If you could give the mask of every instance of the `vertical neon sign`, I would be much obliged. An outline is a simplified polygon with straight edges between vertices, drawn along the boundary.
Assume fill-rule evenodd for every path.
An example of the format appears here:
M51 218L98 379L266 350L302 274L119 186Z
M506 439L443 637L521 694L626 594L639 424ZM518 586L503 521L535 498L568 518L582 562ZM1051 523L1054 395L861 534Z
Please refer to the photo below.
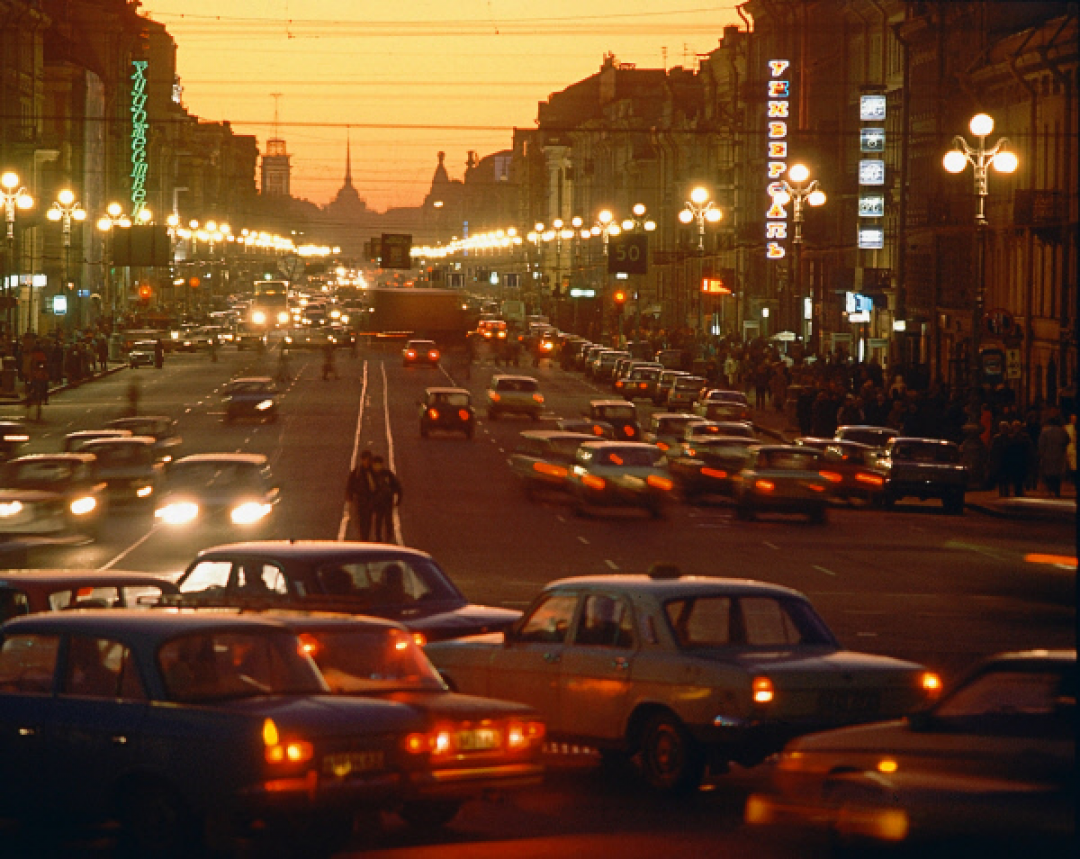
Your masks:
M147 153L147 141L148 117L146 108L147 96L146 89L148 60L132 60L133 71L131 77L132 84L130 109L132 118L131 143L131 215L135 220L145 205L146 193L145 184L148 170Z
M787 170L788 146L788 119L790 115L790 83L786 76L791 62L787 60L772 60L768 62L769 72L767 95L767 176L769 180L767 191L771 203L766 216L766 254L768 259L776 260L785 258L786 249L783 243L788 237L787 210L775 201L774 196L781 188L780 182Z

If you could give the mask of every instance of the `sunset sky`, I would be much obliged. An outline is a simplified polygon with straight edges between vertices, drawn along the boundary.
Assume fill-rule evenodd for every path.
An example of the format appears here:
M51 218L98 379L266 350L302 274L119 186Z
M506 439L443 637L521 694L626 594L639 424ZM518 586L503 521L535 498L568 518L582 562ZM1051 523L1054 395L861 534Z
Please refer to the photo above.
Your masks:
M141 12L165 25L178 44L178 65L186 109L203 120L229 120L238 133L256 134L261 150L273 133L276 102L280 132L292 157L292 194L325 205L344 182L346 138L351 136L353 183L371 209L419 205L428 189L442 149L451 178L461 179L469 149L483 156L511 146L513 127L534 127L538 101L600 70L605 52L640 68L694 67L697 56L716 48L724 26L740 22L732 2L709 4L696 0L559 0L542 3L519 0L403 0L397 4L367 0L142 0Z

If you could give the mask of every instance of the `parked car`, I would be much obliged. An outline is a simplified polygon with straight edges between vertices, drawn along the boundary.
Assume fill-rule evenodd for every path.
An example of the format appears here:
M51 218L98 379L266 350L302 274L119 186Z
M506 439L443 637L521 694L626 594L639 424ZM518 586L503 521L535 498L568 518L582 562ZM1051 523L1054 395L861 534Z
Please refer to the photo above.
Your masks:
M594 421L607 423L614 427L616 439L625 441L638 442L641 438L641 429L636 406L631 402L619 399L590 400L585 416Z
M520 375L496 374L491 377L487 392L487 412L489 419L496 420L505 415L518 414L527 416L535 421L539 420L544 407L544 398L539 389L539 383L534 377Z
M789 825L827 829L839 843L886 846L909 842L925 849L929 840L962 838L967 851L960 855L1072 855L1076 832L1076 651L1040 651L1000 654L979 664L936 704L903 720L848 727L804 737L789 744L777 761L771 792L751 795L746 807L746 821L755 825Z
M678 377L690 375L682 370L662 370L658 378L655 392L653 400L654 405L660 407L667 407L667 402L669 394L673 387L675 381ZM692 401L686 405L692 405Z
M0 571L0 623L14 617L41 612L89 608L123 608L146 607L159 603L163 595L179 593L177 587L171 582L146 573L126 572L111 570L59 570L35 569L31 570Z
M715 389L705 392L694 406L695 413L710 420L719 421L749 421L751 417L751 409L743 392Z
M435 342L430 340L419 340L415 339L408 341L402 352L402 360L405 367L424 365L438 367L440 359L440 353Z
M122 855L190 856L204 849L235 849L239 838L305 847L304 855L324 855L338 848L351 832L356 813L394 805L412 781L429 782L432 739L424 716L395 702L333 695L294 633L283 624L260 616L120 610L43 613L9 620L0 630L0 802L6 816L55 827L57 821L117 822Z
M476 415L471 403L471 394L467 389L456 387L430 387L425 390L419 405L419 429L421 438L427 438L432 431L462 432L467 439L472 439L475 433Z
M106 422L105 429L125 429L138 436L148 436L154 438L154 455L157 460L164 463L169 463L177 456L182 440L176 430L176 421L169 417L158 415L148 415L119 418Z
M99 535L107 510L106 484L99 474L96 458L86 453L31 454L13 459L0 466L0 535L66 540L76 537L94 540Z
M692 409L698 398L702 388L706 383L705 377L683 374L674 378L665 400L662 404L670 411L688 410Z
M664 503L673 486L663 453L653 445L633 442L591 441L579 446L566 481L574 500L574 512L581 516L599 507L637 507L645 509L654 519L663 516Z
M887 509L892 509L897 501L907 497L916 497L922 500L939 498L946 513L963 514L967 481L967 468L961 463L959 446L952 442L934 439L902 437L895 437L888 442L883 454L876 460L884 475L882 501Z
M591 366L589 377L596 381L611 382L616 364L619 359L631 357L627 351L607 349L598 353Z
M537 491L552 490L562 493L569 491L569 474L575 460L576 453L582 444L596 440L597 436L593 434L560 430L537 430L520 433L516 448L510 458L511 469L520 482L526 494L532 497Z
M223 420L226 424L244 418L275 422L278 417L277 397L279 392L274 380L269 377L239 377L231 380L222 391L222 398L225 409Z
M843 649L804 595L787 587L746 580L683 576L674 565L655 565L648 575L605 575L564 579L547 585L518 622L504 633L431 644L425 650L452 689L468 694L493 695L528 704L545 716L551 739L589 744L611 760L634 758L647 784L663 792L696 788L707 766L720 773L733 761L749 767L780 750L788 739L817 730L902 715L924 706L940 686L940 680L920 664Z
M629 372L615 383L616 392L621 394L625 399L632 401L636 399L654 399L660 374L663 369L660 365L642 364L631 365Z
M762 513L804 514L813 524L826 523L831 484L821 473L825 466L820 452L811 448L788 445L769 445L754 448L735 480L734 495L736 514L741 519L752 520Z
M395 620L430 640L502 630L521 616L519 611L471 604L429 554L400 546L357 542L316 541L257 541L216 546L200 552L177 581L181 604L266 605L379 616Z
M273 512L280 499L280 489L274 484L268 465L267 457L261 454L235 453L205 453L183 457L171 465L162 490L156 495L155 520L168 531L189 539L192 531L215 532L219 535L254 537L266 533L272 523Z
M156 440L148 436L132 436L125 438L103 438L88 442L83 447L83 452L94 455L97 461L97 475L106 483L110 504L117 506L125 504L139 504L152 505L162 488L165 476L164 464L157 459Z

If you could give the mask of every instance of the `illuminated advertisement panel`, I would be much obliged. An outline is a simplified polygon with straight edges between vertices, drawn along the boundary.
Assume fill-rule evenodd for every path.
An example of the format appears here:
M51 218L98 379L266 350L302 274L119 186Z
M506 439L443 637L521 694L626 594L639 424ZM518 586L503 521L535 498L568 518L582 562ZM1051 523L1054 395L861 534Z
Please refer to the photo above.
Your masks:
M135 220L145 205L146 195L146 181L148 168L147 153L148 118L146 106L147 100L147 76L148 60L132 60L130 109L132 120L131 137L131 216Z

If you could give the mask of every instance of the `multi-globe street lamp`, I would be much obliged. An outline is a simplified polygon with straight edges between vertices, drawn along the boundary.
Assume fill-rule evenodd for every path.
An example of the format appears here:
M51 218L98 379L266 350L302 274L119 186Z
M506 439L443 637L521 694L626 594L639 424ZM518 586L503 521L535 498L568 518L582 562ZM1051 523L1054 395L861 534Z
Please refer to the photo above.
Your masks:
M58 198L46 213L48 220L62 223L62 241L63 249L61 283L61 293L65 294L73 284L69 284L71 240L71 221L81 222L86 219L87 213L75 199L74 193L66 188L59 191ZM81 313L82 309L78 294L78 285L74 283L74 288L69 290L73 293L75 312L72 316L75 326L82 325Z
M688 225L696 221L698 229L698 248L699 266L697 290L698 304L698 332L700 336L704 330L702 281L704 274L704 240L706 223L718 223L722 217L720 209L711 202L709 192L705 187L698 186L693 188L683 210L679 212L678 217L681 223Z
M34 200L25 188L21 186L19 176L12 171L6 171L0 177L0 202L2 202L6 218L7 267L4 273L3 288L3 295L6 312L6 329L9 336L17 334L12 325L14 303L13 298L13 278L17 276L15 255L14 226L17 210L26 210L34 206Z
M647 208L644 203L634 203L631 210L632 216L623 219L621 225L623 231L630 232L641 229L648 233L656 230L657 225L654 220L646 216ZM635 332L639 332L641 328L641 289L636 287L634 291L635 303Z
M618 236L621 232L621 228L615 220L612 212L608 209L603 209L597 215L596 221L589 231L591 236L600 236L602 240L603 264L603 293L601 297L600 336L602 340L606 330L605 321L607 317L607 304L609 289L609 274L608 270L609 240L611 236Z
M969 145L963 136L957 135L953 140L953 149L943 157L943 166L949 173L957 174L962 173L970 162L974 175L974 191L977 201L975 220L976 245L975 250L976 292L973 312L970 366L973 387L979 387L981 380L980 356L981 332L984 320L985 286L985 234L988 223L985 213L985 202L988 195L988 168L992 165L998 172L1009 174L1017 170L1018 160L1015 154L1007 149L1009 141L1003 137L989 149L986 145L986 139L994 130L994 119L987 114L981 113L971 118L969 125L970 131L979 140L975 146Z
M779 180L773 195L774 202L781 206L786 206L789 202L793 204L793 218L794 230L793 243L794 293L800 303L803 297L801 264L802 232L805 206L819 207L826 202L826 195L820 188L818 180L809 180L809 168L798 162L788 170L788 178ZM813 284L811 284L810 295L811 310L810 351L816 355L820 341L820 323L817 298L813 293Z

